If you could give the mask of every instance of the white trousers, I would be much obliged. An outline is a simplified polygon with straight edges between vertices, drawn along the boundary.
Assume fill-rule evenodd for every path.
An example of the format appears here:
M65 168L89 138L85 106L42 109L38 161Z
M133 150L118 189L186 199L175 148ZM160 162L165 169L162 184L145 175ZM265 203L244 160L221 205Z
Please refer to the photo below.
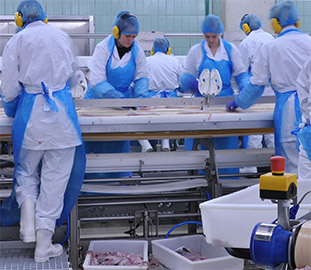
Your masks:
M28 198L34 201L36 205L36 230L41 229L47 229L54 232L56 220L60 217L63 207L64 195L73 165L75 151L75 147L53 150L35 150L21 149L19 159L16 168L16 174L15 174L17 183L15 187L17 202L20 208L24 201Z
M311 184L311 162L308 157L302 145L300 144L299 160L298 167L298 179L307 180L309 180Z
M274 142L274 134L264 134L262 135L250 135L248 140L248 144L247 148L262 148L263 146L262 141L263 139L265 143L268 148L273 148L275 147Z

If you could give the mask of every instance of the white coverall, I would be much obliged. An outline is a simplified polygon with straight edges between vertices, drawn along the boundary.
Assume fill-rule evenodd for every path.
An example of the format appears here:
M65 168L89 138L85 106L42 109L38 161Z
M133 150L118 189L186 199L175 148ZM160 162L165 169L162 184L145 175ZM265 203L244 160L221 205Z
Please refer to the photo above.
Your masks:
M149 97L155 98L166 97L177 97L177 88L179 88L179 77L182 71L182 67L181 63L178 59L171 55L158 51L152 56L147 57L147 67L149 79ZM152 150L152 147L148 140L139 140L140 145L141 144L143 153L145 151ZM169 139L161 139L161 146L163 151L169 151L170 147L169 143Z
M254 61L255 56L259 54L259 51L262 45L275 39L273 36L267 32L266 32L261 29L256 30L252 30L242 41L239 46L239 49L241 53L243 62L245 66L245 71L251 71ZM251 135L249 136L247 148L262 148L262 139L268 148L274 148L274 134L265 134L263 135ZM270 86L266 86L264 91L263 96L274 96L274 92Z
M250 92L254 92L254 87L261 86L267 86L271 83L272 88L277 91L282 95L289 94L285 104L285 106L281 106L282 114L282 123L273 123L281 129L281 136L280 141L282 154L286 159L286 172L293 173L298 173L298 153L297 149L296 136L290 133L296 128L294 124L296 120L295 109L295 94L290 94L297 90L296 82L298 75L301 70L304 63L311 53L311 36L298 31L292 24L283 28L279 36L274 40L262 46L259 56L255 58L254 66L252 70L253 76L249 79L252 85L250 89L244 89L235 100L236 104L242 108L248 108L254 101L258 97Z
M72 167L75 151L75 147L82 144L76 129L66 113L64 105L55 99L55 102L59 109L57 113L51 110L44 98L41 83L42 81L53 92L64 88L68 79L73 75L75 66L75 58L72 50L70 38L62 31L41 21L35 21L27 26L9 40L6 45L3 54L2 94L4 102L9 102L15 99L22 91L21 82L26 92L32 94L37 94L26 129L16 169L16 199L20 207L27 197L36 202L36 229L47 229L54 232L56 219L60 217L63 206L63 197ZM40 177L39 168L42 158L42 169ZM39 181L41 186L39 191Z
M311 116L311 93L310 89L311 85L311 56L304 65L297 79L297 88L302 114L303 123L308 123L310 126ZM299 179L311 180L311 162L307 155L305 150L300 143L299 161L298 166L298 175ZM311 153L308 154L311 155Z
M175 57L171 55L168 55L162 52L156 52L153 56L147 57L147 67L149 78L149 91L155 91L159 93L161 91L173 91L179 87L179 77L182 71L182 66L180 61Z

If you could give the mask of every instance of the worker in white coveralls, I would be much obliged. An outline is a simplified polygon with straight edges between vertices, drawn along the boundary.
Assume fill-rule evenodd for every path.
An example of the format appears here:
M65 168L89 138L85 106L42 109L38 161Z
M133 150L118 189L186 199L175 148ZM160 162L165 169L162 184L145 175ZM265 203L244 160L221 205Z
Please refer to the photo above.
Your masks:
M252 70L252 76L249 82L235 99L226 105L227 111L234 111L238 107L245 109L254 104L263 93L266 86L270 84L274 91L276 96L276 103L274 113L275 147L276 154L286 158L286 172L298 174L298 146L296 136L291 133L295 128L295 122L301 122L301 111L297 91L296 81L304 63L311 53L311 37L298 29L300 23L296 6L293 1L283 1L274 5L271 10L270 15L271 22L274 32L278 34L276 39L263 45L258 56L256 57Z
M20 2L15 15L15 21L20 30L7 43L3 51L2 96L2 101L5 112L8 117L14 117L12 136L13 140L15 165L12 194L1 206L1 222L2 226L10 225L20 221L20 236L24 242L36 242L34 258L36 262L44 262L63 253L63 247L59 244L52 244L51 241L56 225L60 226L67 218L78 197L83 180L86 162L86 158L77 116L70 90L71 78L74 74L75 59L70 38L66 33L48 24L46 15L40 3L34 0L28 0Z
M299 153L298 174L300 179L311 180L311 125L311 89L310 91L311 83L311 58L310 56L304 65L297 79L297 90L301 108L302 114L302 122L297 124L298 127L297 134L300 144L299 149Z
M266 32L261 28L262 24L260 19L256 15L250 14L245 14L242 18L240 22L240 28L246 35L246 36L239 45L239 49L241 53L243 62L246 70L251 76L251 72L254 62L255 56L259 54L260 49L262 45L275 39L270 33ZM243 142L245 139L245 144L246 148L262 148L264 143L267 148L274 148L274 134L265 134L263 135L252 135L243 137ZM266 86L264 91L263 96L274 96L274 92L270 86ZM251 172L256 173L258 168L254 167L250 167L248 168L242 168L239 172Z
M223 22L217 16L210 14L203 19L201 26L201 28L204 38L201 42L191 47L186 57L184 65L184 71L181 75L180 80L180 91L184 93L188 92L192 93L196 96L202 96L198 88L198 80L202 73L208 72L211 79L215 73L216 79L211 80L211 87L217 88L217 74L220 78L222 82L222 87L220 92L216 96L234 96L234 90L231 81L232 77L234 78L238 86L239 90L243 89L245 82L247 82L248 76L242 61L240 52L236 46L220 37L224 30ZM212 140L215 146L215 149L234 149L238 148L238 136L233 137L213 138ZM227 169L219 169L219 173L239 173L239 168L229 168ZM192 150L191 139L185 139L185 150ZM207 77L205 81L209 81Z
M89 67L90 71L90 82L88 90L84 99L103 99L126 98L147 98L149 82L146 65L146 58L143 50L135 40L139 32L139 24L136 16L127 11L121 11L116 17L113 26L112 34L107 37L97 45L90 61ZM108 142L85 142L86 153L121 153L130 151L130 141L110 141ZM132 174L129 172L125 172L113 173L103 173L90 175L89 178L98 178L125 177Z
M182 66L180 61L175 57L171 53L171 49L169 41L164 37L157 37L154 41L151 50L151 56L147 58L147 67L149 78L149 98L161 98L178 97L177 92L179 88L179 78L182 71ZM142 152L152 151L152 146L148 140L139 140L142 147ZM170 146L169 139L161 139L161 151L170 151Z

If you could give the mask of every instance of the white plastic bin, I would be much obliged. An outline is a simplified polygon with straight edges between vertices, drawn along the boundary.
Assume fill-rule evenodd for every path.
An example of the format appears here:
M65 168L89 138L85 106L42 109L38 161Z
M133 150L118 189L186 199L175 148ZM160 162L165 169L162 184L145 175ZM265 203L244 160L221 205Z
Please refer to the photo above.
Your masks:
M167 267L171 270L215 270L217 269L222 270L226 270L243 269L244 264L244 260L235 258L228 254L224 248L214 247L206 242L204 235L190 235L188 236L183 236L179 237L155 240L152 241L152 253L154 257L159 260L159 262ZM194 262L174 251L181 246L184 246L196 252L200 252L202 256L206 257L206 260L196 261Z
M148 262L148 241L142 240L97 240L95 241L91 241L88 250L95 252L101 252L99 253L108 252L120 252L133 253L142 256L144 260ZM84 261L83 266L83 270L145 270L149 267L145 266L141 267L142 266L94 266L90 265L91 255L87 254Z
M206 237L207 242L215 246L223 247L244 248L249 248L249 244L252 231L256 224L260 222L271 223L277 218L277 204L271 202L271 200L261 200L259 194L259 184L247 188L200 204L203 227L203 231ZM306 192L311 189L311 180L298 180L298 202ZM296 219L311 211L311 195L308 195L303 201L297 214Z

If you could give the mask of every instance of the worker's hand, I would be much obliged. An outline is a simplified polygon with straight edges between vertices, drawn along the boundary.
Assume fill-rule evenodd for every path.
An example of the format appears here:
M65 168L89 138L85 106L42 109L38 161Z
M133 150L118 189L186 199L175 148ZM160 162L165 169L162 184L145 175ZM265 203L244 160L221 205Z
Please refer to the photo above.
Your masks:
M234 100L226 104L226 111L231 112L235 111L238 107L235 101Z

